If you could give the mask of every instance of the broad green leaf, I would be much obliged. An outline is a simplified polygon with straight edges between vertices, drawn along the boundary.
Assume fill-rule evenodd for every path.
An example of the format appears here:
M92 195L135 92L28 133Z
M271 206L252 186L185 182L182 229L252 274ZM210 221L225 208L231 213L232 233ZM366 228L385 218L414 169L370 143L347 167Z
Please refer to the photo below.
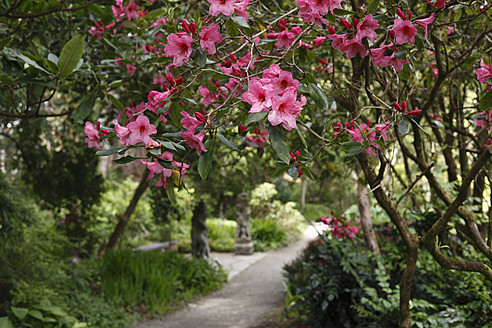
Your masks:
M296 131L298 135L301 140L301 141L306 149L308 148L307 143L304 137L299 129L296 129Z
M157 157L157 159L160 165L165 168L170 169L178 169L181 167L178 167L172 164L172 162L170 161L165 160L159 157Z
M360 154L364 149L365 148L364 145L359 142L355 141L347 141L349 142L345 142L342 144L342 148L347 154L348 152L347 156L354 156Z
M328 109L329 103L328 105L328 100L325 94L316 84L310 82L309 87L309 92L312 98L316 104L320 107L321 107L321 110L325 110Z
M373 0L369 6L367 10L367 14L371 14L374 13L374 12L377 8L379 4L379 0Z
M166 193L171 204L175 204L176 202L176 200L174 186L169 183L171 181L175 182L169 178L166 184L167 184Z
M162 175L162 173L158 173L160 174L155 174L149 182L150 187L151 186L155 186L155 185L160 179Z
M407 121L405 120L401 120L398 124L398 130L401 135L405 135L409 133L410 127Z
M118 159L112 161L118 164L124 164L129 163L136 160L141 159L143 158L139 158L128 155L129 156L122 157Z
M317 180L318 178L318 177L309 167L305 166L304 166L302 167L301 168L303 173L312 180Z
M488 110L492 108L492 91L488 91L490 92L483 92L481 95L479 103L479 110L484 111Z
M355 15L358 13L351 11L338 8L335 8L333 11L334 14L337 15L341 16L350 15Z
M275 152L281 161L289 165L290 159L289 150L287 145L285 139L283 132L280 127L271 125L268 129L269 133L269 139Z
M92 110L94 106L95 100L95 96L91 93L84 97L79 105L74 111L71 116L77 121L85 119L90 113Z
M15 84L15 81L9 76L5 74L0 74L0 82L5 85L10 86Z
M415 120L411 118L409 119L413 122L411 123L416 125L414 126L416 126L423 132L428 136L430 136L430 134L415 121Z
M121 151L121 150L126 149L126 146L122 146L122 147L115 148L107 150L100 150L95 153L98 156L106 156L114 154Z
M250 27L245 18L240 16L234 16L236 17L231 17L231 20L235 22L237 24L242 27L248 28L249 29Z
M207 53L201 50L203 49L200 48L196 48L193 52L192 59L202 68L204 68L206 66L207 60Z
M231 141L224 136L219 132L217 132L217 136L222 143L223 143L230 148L234 149L239 151L238 147Z
M27 308L25 308L11 307L12 312L18 319L22 321L25 318L29 311Z
M10 43L13 39L13 37L6 37L8 38L3 38L5 39L0 40L0 50L1 50L5 47L10 44Z
M250 113L248 116L248 117L245 122L245 125L249 125L249 124L257 122L263 120L268 114L268 112L266 111L260 111L262 112L254 113Z
M107 95L110 100L115 107L120 110L124 110L125 108L125 106L116 98L112 95L109 94Z
M277 177L281 175L289 169L289 167L287 166L279 166L273 170L268 172L267 175L269 178L273 178Z
M23 61L33 67L44 72L45 73L50 74L47 70L43 68L34 60L22 54L18 53L17 52L16 56Z
M212 159L214 147L214 139L210 139L205 142L205 147L207 150L207 152L202 152L199 158L198 165L198 170L200 177L204 180L206 179L208 175L212 170Z
M57 64L59 71L59 75L63 77L69 75L75 69L81 58L83 53L84 47L84 40L82 35L77 35L65 44L63 48L59 58Z
M40 311L35 310L31 310L30 312L29 310L29 315L39 320L43 320L44 316L43 315Z
M0 320L0 328L14 328L14 326L8 317L1 317Z

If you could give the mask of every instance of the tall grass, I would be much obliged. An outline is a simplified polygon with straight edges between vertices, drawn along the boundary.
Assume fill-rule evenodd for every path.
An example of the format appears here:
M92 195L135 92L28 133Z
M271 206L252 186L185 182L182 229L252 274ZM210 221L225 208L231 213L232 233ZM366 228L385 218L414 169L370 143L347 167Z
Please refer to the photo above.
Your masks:
M121 251L109 253L104 256L102 272L102 289L106 296L119 298L131 307L135 307L149 315L166 313L178 307L185 302L190 300L195 296L205 294L221 287L226 278L226 274L222 271L211 266L204 260L194 260L173 252L164 253L156 252L142 252Z

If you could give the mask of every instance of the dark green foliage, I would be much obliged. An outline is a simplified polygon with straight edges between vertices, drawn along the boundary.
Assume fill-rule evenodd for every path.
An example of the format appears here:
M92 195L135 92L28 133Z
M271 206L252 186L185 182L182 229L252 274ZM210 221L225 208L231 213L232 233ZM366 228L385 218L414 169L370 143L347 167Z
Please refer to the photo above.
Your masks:
M402 247L386 242L382 249L385 253L378 255L368 252L363 244L356 241L328 239L326 234L323 238L311 243L299 258L284 268L288 281L290 298L297 300L296 311L313 327L360 327L389 328L398 326L399 306L399 289L397 285L401 277L404 252ZM475 273L461 272L441 269L428 253L423 250L419 256L418 267L413 280L412 301L412 327L424 328L447 327L486 327L492 320L492 283ZM480 258L470 247L463 245L463 249L468 249L464 255L467 259L476 260ZM451 280L452 284L444 283Z
M156 252L140 252L122 251L109 253L104 256L102 271L102 289L108 297L121 299L126 303L149 314L163 314L179 306L182 302L191 300L193 296L207 293L220 287L227 277L223 271L210 266L205 260L194 260L173 252L162 253Z
M251 222L251 234L255 249L255 251L264 251L268 249L273 249L282 247L287 245L289 241L288 236L287 229L280 224L275 220L269 219L265 220L261 219L252 219Z

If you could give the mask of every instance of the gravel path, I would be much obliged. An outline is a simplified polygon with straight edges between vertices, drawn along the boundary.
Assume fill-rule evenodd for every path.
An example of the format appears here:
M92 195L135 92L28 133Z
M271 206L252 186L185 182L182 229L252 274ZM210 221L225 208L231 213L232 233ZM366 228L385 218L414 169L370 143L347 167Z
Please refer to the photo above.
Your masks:
M140 323L136 328L248 328L260 321L265 314L273 311L284 303L285 289L283 282L282 269L283 265L293 260L305 246L307 242L317 236L315 229L310 226L307 230L302 240L288 247L275 251L256 254L251 258L243 256L224 255L225 269L231 267L233 276L222 289L205 296L196 303L158 319ZM222 262L219 255L218 260Z

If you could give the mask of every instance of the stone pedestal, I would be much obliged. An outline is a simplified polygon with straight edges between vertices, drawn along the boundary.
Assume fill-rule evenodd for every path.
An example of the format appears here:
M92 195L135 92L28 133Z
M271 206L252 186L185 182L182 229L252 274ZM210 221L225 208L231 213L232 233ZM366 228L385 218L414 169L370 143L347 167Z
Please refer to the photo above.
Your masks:
M237 223L236 234L236 239L234 249L235 255L250 255L254 253L254 247L250 233L250 228L249 217L250 213L248 196L246 192L243 192L238 195L236 206L236 219Z

